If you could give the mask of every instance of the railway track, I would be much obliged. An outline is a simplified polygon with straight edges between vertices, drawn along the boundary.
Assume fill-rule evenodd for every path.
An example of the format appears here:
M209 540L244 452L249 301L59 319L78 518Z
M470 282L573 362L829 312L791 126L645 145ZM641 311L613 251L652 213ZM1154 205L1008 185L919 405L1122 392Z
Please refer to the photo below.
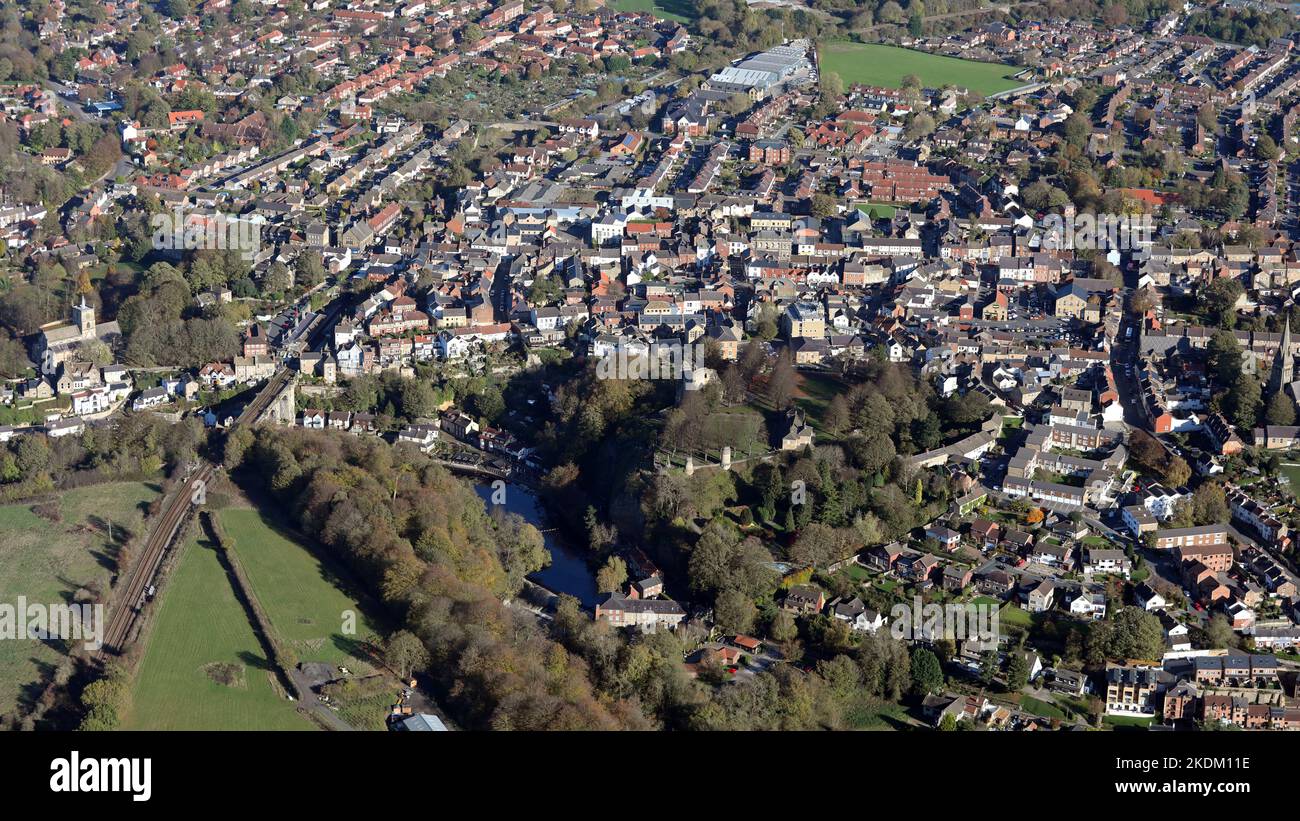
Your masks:
M120 655L142 609L146 593L156 574L162 558L188 513L195 507L198 489L204 487L215 471L214 466L205 463L184 482L172 490L146 542L143 553L132 566L125 585L113 605L98 655L101 660L107 658L109 654Z
M188 514L204 501L199 489L205 487L217 470L215 465L205 462L167 496L146 541L143 553L132 565L120 593L109 607L109 618L97 657L102 661L113 655L121 655L141 612L146 594L156 575L162 559ZM282 364L230 427L258 423L292 377L290 369ZM330 326L343 306L337 302L326 315L317 316L307 333L308 346L317 344L325 329Z
M205 461L185 482L174 488L166 499L146 541L143 553L130 569L125 585L111 606L110 614L98 656L102 661L112 655L121 655L141 612L146 593L155 578L162 559L188 514L203 501L202 490L216 472L216 467ZM292 376L287 368L281 368L245 408L233 425L256 424Z

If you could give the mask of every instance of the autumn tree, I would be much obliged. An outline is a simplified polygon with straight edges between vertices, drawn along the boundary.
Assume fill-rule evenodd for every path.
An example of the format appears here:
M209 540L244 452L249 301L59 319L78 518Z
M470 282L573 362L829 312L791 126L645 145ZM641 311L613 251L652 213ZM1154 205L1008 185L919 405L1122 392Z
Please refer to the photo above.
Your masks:
M616 556L611 556L597 574L596 579L597 590L602 593L620 591L628 578L627 564L620 558Z

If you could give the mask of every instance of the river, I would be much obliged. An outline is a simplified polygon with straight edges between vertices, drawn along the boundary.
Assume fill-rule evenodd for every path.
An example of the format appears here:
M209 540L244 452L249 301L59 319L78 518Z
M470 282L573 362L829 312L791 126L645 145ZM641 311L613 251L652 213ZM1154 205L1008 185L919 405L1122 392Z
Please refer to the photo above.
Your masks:
M554 593L565 593L576 597L586 609L593 609L598 600L594 574L584 558L558 531L543 532L544 543L551 556L551 565L527 577ZM550 529L543 505L530 491L518 485L510 484L505 487L505 508L507 512L516 513L542 531ZM493 489L489 484L475 483L476 491L491 512Z

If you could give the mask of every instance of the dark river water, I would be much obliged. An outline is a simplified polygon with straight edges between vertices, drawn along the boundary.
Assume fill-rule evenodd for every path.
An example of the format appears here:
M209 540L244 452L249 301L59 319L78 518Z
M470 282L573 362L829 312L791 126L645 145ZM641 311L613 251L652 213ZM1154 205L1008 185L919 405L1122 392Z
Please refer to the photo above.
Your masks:
M543 532L544 541L552 559L550 565L527 578L555 593L566 593L579 599L585 608L593 609L598 599L594 574L581 554L571 546L560 532ZM550 527L542 503L529 491L521 486L510 484L505 489L505 510L521 516L540 530L547 531ZM490 485L475 483L476 491L491 511L493 490Z

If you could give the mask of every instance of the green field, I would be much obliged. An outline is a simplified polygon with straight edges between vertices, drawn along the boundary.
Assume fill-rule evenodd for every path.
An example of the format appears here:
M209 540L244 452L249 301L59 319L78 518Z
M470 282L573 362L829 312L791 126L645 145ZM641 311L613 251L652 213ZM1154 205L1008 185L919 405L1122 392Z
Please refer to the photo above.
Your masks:
M140 482L125 482L91 486L68 491L56 497L61 521L53 522L34 514L31 502L0 506L0 601L17 607L17 598L22 595L29 603L52 604L70 601L78 588L92 584L107 592L117 549L130 537L142 533L146 507L158 494L158 485ZM13 707L29 698L44 672L59 661L63 653L41 641L4 641L0 643L0 713L12 711ZM108 537L111 522L112 540Z
M607 5L618 12L649 12L662 19L672 20L681 23L687 23L694 19L696 15L693 5L686 0L612 0Z
M280 638L291 646L301 662L317 661L348 665L355 673L364 657L356 648L356 643L380 633L378 625L364 614L356 599L343 592L347 586L334 567L326 564L300 543L278 528L257 510L246 508L227 508L218 513L221 525L247 576L257 598ZM355 613L355 628L350 635L343 632L344 611Z
M820 72L838 74L846 85L861 84L888 87L900 87L904 76L915 74L925 87L936 88L948 85L966 88L985 96L1024 85L1010 76L1020 69L1007 65L973 61L922 52L894 46L837 41L822 44L819 50Z
M122 724L127 729L172 730L308 730L316 726L298 713L273 680L267 659L237 598L211 541L191 535L178 565L172 573L147 640L148 645L136 676L132 698ZM218 664L237 665L241 675L234 684L219 683L209 672Z

